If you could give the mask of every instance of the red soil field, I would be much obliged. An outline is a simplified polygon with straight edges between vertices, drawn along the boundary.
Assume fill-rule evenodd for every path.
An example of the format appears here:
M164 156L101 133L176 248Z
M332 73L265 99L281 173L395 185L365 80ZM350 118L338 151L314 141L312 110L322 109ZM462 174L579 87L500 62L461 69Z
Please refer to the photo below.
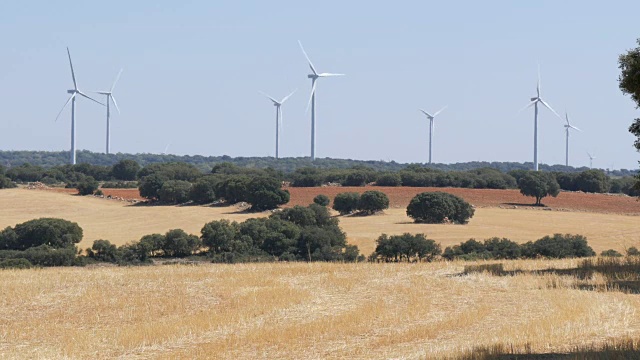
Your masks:
M427 191L442 191L459 196L477 207L493 207L532 206L534 199L520 194L518 190L513 189L505 190L483 189L445 188L417 187L384 187L369 186L365 187L322 187L304 188L288 187L287 189L291 194L291 200L286 206L307 205L313 202L313 198L319 194L325 194L332 199L337 194L343 192L357 192L361 193L368 190L377 190L386 193L390 200L390 208L404 208L416 194ZM624 196L575 192L561 192L556 198L548 197L543 199L543 203L550 209L640 215L640 203L636 198ZM130 200L144 200L139 194L138 189L101 189L106 196L117 197ZM46 190L73 194L77 194L77 189L52 188Z

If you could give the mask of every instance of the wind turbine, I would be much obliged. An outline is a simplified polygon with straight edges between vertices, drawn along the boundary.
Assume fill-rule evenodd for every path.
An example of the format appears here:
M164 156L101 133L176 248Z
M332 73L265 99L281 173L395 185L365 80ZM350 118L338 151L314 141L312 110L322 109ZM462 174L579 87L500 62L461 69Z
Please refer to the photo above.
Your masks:
M112 93L116 85L123 70L121 69L117 75L109 91L97 91L96 94L106 95L107 99L106 100L107 119L106 126L106 154L110 154L110 102L112 102L120 115L120 111L116 101Z
M425 114L430 122L429 143L429 159L428 163L431 164L432 162L432 145L434 129L434 121L435 117L441 113L441 112L447 108L447 106L443 107L443 108L436 112L432 115L424 110L422 109L418 109L424 114Z
M318 73L315 68L308 56L302 45L300 41L298 41L301 49L313 74L308 74L308 78L312 79L312 83L310 99L307 108L307 112L310 104L311 108L311 161L315 160L315 126L316 128L315 119L315 102L316 82L319 78L328 77L340 76L344 76L344 74L328 73Z
M59 117L70 101L71 103L71 139L70 162L72 165L76 164L76 142L75 115L75 111L76 107L75 104L77 95L84 97L97 103L104 106L103 104L80 91L77 85L76 79L71 59L69 48L67 46L67 50L71 71L74 87L75 88L67 91L71 95L65 104L56 117L56 122Z
M569 143L570 129L574 129L578 131L582 131L581 130L574 126L570 124L570 123L567 111L565 114L566 124L564 125L566 133L566 166L569 166Z
M273 103L276 108L276 139L275 158L278 159L279 157L279 135L280 137L279 131L282 124L282 117L283 119L281 108L282 104L288 100L297 90L297 89L279 101L276 100L270 96L260 91L260 93L270 99Z
M531 102L524 108L519 111L522 111L533 106L535 107L534 120L534 170L538 172L538 111L538 105L541 104L555 114L559 119L563 120L561 116L547 103L542 99L541 95L541 91L540 70L538 65L538 68L537 96L530 98Z
M592 169L593 161L593 160L597 158L591 154L588 151L587 153L590 159L590 169Z

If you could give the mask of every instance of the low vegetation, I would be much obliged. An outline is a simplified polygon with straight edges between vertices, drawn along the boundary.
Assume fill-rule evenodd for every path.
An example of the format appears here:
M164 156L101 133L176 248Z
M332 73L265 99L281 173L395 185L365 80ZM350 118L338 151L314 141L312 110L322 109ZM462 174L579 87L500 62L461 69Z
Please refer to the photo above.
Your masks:
M440 192L424 192L415 196L410 202L406 211L407 215L413 219L418 223L427 223L436 224L448 222L459 224L466 224L475 212L474 208L462 198L448 193Z

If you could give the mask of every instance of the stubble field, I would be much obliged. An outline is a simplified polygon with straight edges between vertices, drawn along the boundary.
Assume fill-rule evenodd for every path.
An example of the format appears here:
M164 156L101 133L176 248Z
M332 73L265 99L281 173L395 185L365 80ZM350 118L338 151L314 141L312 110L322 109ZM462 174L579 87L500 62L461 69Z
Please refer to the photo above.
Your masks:
M611 289L604 291L581 290L572 276L554 274L495 277L488 274L462 274L465 262L440 262L427 264L323 264L291 263L183 266L56 268L33 270L4 270L0 274L0 358L80 359L89 358L149 359L154 358L284 358L435 359L492 344L528 345L535 352L563 352L576 346L640 336L640 297ZM626 203L603 213L587 207L577 211L540 210L515 208L504 200L494 206L477 203L476 215L467 226L411 224L399 202L383 215L339 218L349 242L357 244L366 256L375 248L374 239L382 233L422 232L446 246L471 238L506 237L522 243L555 232L584 234L596 252L640 245L640 230L637 216L638 202ZM42 216L59 217L78 222L86 232L81 247L89 247L94 239L107 239L118 244L139 239L142 235L178 227L197 235L204 222L224 218L241 221L249 217L269 215L238 213L234 207L169 207L135 206L124 202L34 190L17 189L0 191L0 228ZM506 269L545 269L551 266L565 268L576 267L577 260L556 261L505 261Z

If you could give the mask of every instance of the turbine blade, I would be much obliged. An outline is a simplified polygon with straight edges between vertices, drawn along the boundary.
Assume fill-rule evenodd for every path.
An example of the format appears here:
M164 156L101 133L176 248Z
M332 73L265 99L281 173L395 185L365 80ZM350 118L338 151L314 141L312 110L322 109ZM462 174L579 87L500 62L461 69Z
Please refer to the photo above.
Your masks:
M115 98L113 95L109 95L108 97L108 101L110 99L112 101L116 108L118 112L119 115L120 113L120 111Z
M261 91L258 91L259 93L268 98L275 104L277 105L280 104L279 102L270 96L265 93Z
M315 68L307 54L302 45L301 41L299 40L298 40L300 47L304 55L307 60L310 67L314 75L318 75L318 74Z
M563 120L561 116L547 103L544 101L545 100L539 99L540 102L551 111L561 120Z
M419 111L420 111L424 114L430 118L434 117L433 116L424 110L423 109L419 109Z
M113 83L109 92L113 92L114 89L120 77L123 70L124 69L120 69L120 70L115 79Z
M441 109L437 111L437 112L433 114L433 117L435 117L443 111L449 106L447 105L445 106Z
M578 128L574 126L570 125L569 126L569 127L574 129L578 131L583 131Z
M539 61L537 65L538 69L538 75L537 90L537 94L538 98L540 97L541 89L541 83L540 66Z
M74 85L74 89L76 90L78 89L75 74L74 69L73 67L69 48L67 47L68 56L71 70L72 74L72 77Z
M519 113L533 106L534 106L537 101L538 100L533 100L535 101L532 101L527 105L518 111L518 113Z
M305 112L305 114L308 112L311 105L312 100L316 90L316 86L317 82L316 79L313 79L312 82L312 88L310 96Z
M320 77L332 77L341 76L345 76L345 74L333 73L323 73L319 74L316 74Z
M288 100L297 90L296 88L295 90L290 93L290 94L283 98L280 102L280 104L282 104Z
M58 114L55 119L55 121L56 123L58 119L61 114L66 107L69 103L75 96L77 94L73 93L68 99Z
M107 106L106 105L100 102L99 101L94 99L79 91L78 90L78 94L79 94L84 97L97 103L103 106Z

